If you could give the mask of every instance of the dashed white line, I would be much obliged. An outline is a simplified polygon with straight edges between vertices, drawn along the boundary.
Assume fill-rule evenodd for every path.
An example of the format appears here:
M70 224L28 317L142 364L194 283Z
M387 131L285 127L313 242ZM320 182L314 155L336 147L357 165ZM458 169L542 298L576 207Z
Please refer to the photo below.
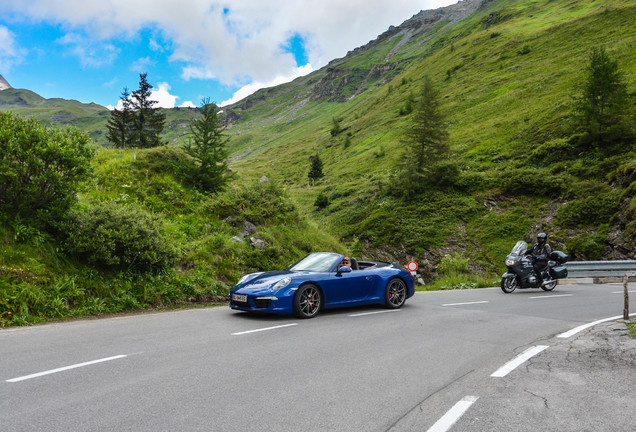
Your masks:
M624 294L624 290L622 291L616 291L610 293L614 294ZM628 293L636 293L636 290L628 290Z
M233 336L239 335L243 335L253 333L272 330L277 329L298 325L298 323L290 323L292 324L287 324L278 326L263 328L251 330L240 332L232 333Z
M507 363L492 374L491 373L491 377L504 377L513 370L522 364L529 359L550 347L545 345L540 345L529 348L525 351L512 360Z
M127 357L126 355L118 355L116 356L110 357L96 360L73 365L50 370L20 377L7 380L5 381L8 382L13 383L22 381L47 375L65 371L77 368L95 364Z
M550 298L565 297L569 297L574 295L572 294L562 294L560 295L548 295L529 297L531 299L541 299Z
M399 312L399 310L395 309L391 310L387 310L381 311L370 312L355 314L347 315L350 317L356 317L370 315L385 313L394 312Z
M442 417L430 428L429 428L427 432L447 432L461 417L479 398L478 396L466 396L458 402Z
M473 302L456 303L446 304L442 304L442 306L454 306L465 305L480 304L487 303L490 301L477 301Z

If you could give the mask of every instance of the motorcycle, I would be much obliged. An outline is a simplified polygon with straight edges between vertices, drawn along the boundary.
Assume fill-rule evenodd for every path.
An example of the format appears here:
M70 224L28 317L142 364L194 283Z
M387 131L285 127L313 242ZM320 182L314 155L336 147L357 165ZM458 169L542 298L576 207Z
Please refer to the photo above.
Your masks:
M568 256L564 253L560 251L553 251L550 255L546 267L542 270L541 275L543 282L541 283L536 273L533 263L538 258L527 254L528 250L528 244L524 241L518 241L506 259L507 272L502 275L501 284L501 288L504 293L512 293L515 289L540 288L546 291L552 291L556 286L559 279L567 277L568 273L567 269L564 265L568 260Z

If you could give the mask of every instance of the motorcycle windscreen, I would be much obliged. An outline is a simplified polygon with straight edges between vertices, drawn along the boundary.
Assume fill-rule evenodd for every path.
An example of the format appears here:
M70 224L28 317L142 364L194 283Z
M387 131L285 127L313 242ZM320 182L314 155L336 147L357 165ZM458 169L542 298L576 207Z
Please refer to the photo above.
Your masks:
M511 255L517 255L521 256L525 254L528 248L527 242L523 241L518 241L511 251Z

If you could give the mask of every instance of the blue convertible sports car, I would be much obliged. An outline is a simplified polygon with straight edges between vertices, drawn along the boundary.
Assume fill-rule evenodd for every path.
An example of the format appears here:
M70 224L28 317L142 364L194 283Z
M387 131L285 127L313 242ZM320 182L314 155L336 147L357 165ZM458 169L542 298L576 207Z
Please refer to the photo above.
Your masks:
M414 278L409 272L395 265L386 262L350 260L351 268L343 265L344 256L336 253L317 252L308 255L285 271L274 271L255 273L243 276L230 292L230 308L245 311L293 314L300 318L312 318L322 309L372 304L383 304L392 309L400 308L408 298L414 295Z

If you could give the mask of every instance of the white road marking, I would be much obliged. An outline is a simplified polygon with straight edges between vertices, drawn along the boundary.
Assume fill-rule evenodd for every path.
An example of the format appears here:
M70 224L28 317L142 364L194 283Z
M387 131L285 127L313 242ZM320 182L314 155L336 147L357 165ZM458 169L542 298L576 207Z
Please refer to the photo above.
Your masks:
M569 297L574 295L572 294L562 294L560 295L546 295L530 297L528 298L533 299L541 299L548 298L565 297Z
M108 361L119 359L127 357L127 355L119 355L111 357L96 360L73 365L50 370L20 377L7 380L5 381L8 382L13 383L22 381L47 375L65 371L86 366Z
M396 309L392 310L388 310L371 312L355 314L347 315L350 317L356 317L369 315L385 313L392 312L399 312L399 309Z
M616 291L610 293L614 294L624 294L624 290L622 291ZM628 290L628 293L636 293L636 290Z
M597 324L603 323L609 321L622 319L623 315L603 319L579 326L569 331L558 335L557 338L568 338L580 332ZM628 315L631 316L636 316L636 312Z
M292 323L290 324L282 325L278 326L263 328L252 330L234 333L231 334L233 335L242 335L259 332L277 329L298 325L298 323Z
M492 374L491 373L491 377L504 377L513 370L522 364L529 359L550 347L549 346L541 345L529 348L525 351L512 360L507 363Z
M466 396L458 402L442 417L430 428L429 428L427 432L447 432L461 417L479 398L478 396Z
M467 305L478 304L489 303L489 301L477 301L473 302L457 303L446 304L442 304L442 306L452 306Z

